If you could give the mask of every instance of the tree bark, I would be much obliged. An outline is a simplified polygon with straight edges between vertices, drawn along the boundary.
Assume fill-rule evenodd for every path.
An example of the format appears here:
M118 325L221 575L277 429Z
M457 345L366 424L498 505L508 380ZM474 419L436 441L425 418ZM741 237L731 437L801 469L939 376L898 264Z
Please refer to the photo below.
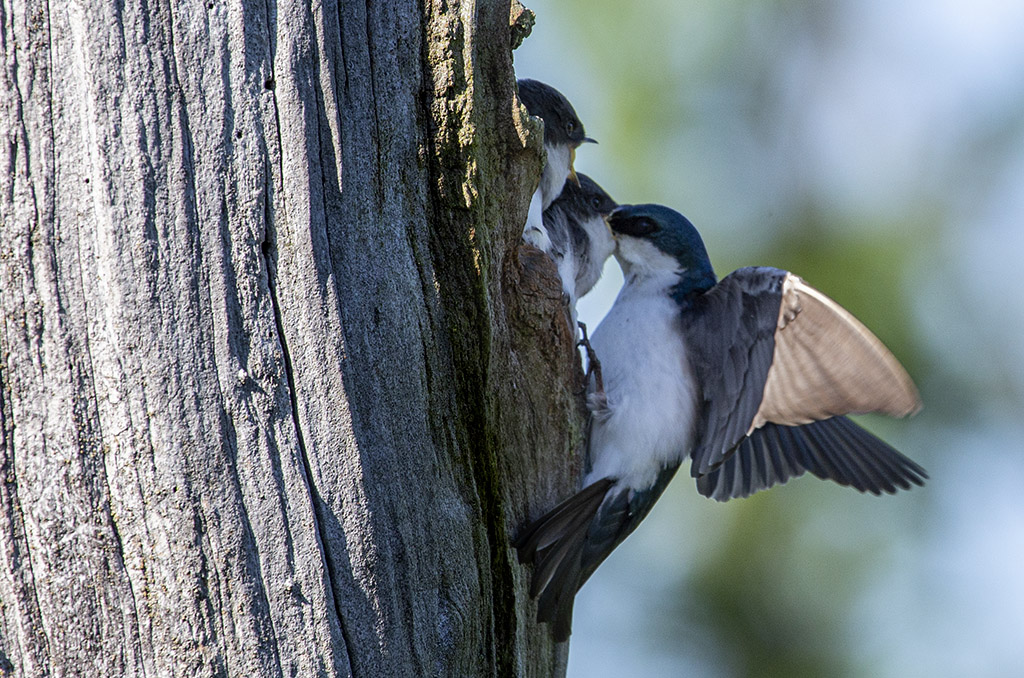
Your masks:
M511 49L528 31L533 17L516 4L445 0L379 2L206 0L0 0L0 467L0 676L239 676L560 675L567 648L553 644L526 593L528 580L509 544L516 528L569 494L580 471L582 381L554 267L543 255L518 244L541 161L540 129L516 102Z

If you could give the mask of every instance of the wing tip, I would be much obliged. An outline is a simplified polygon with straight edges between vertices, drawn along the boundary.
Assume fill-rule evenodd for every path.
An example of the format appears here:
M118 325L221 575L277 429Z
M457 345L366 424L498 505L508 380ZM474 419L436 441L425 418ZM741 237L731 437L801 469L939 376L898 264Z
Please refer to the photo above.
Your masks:
M830 407L818 413L834 416L875 412L899 418L916 415L924 405L912 378L898 359L872 331L843 306L793 273L788 273L784 282L776 336L776 360L782 350L790 360L817 355L818 345L807 345L808 338L820 341L827 339L844 352L840 357L846 366L830 376L834 380L845 374L842 388L835 384L829 393ZM758 414L764 420L787 424L802 423L799 416L786 410L775 411L782 405L770 405L773 398L784 397L788 407L809 404L788 402L800 394L788 393L795 388L808 388L806 381L812 375L796 366L787 369L795 373L773 374L775 379L766 384L764 402ZM803 328L793 336L782 330L791 324ZM809 318L802 324L793 322L792 313ZM818 379L818 387L829 385Z
M877 496L924 486L930 477L923 467L846 417L842 416L797 426L769 424L744 440L724 463L706 474L695 473L698 493L720 502L735 498L742 498L787 482L808 472L819 478Z
M923 409L924 404L916 385L910 376L898 361L895 362L900 371L894 375L898 377L894 385L893 392L889 397L890 402L884 407L874 410L882 414L897 418L903 418L917 415Z

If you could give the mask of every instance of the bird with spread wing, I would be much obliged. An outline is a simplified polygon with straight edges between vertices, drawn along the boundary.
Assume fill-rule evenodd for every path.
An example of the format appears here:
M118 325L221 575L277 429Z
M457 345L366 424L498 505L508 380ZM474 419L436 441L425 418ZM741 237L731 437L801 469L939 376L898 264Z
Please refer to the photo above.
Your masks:
M589 400L591 419L583 489L526 527L516 540L520 561L534 563L531 594L538 599L538 620L552 623L556 640L569 638L574 595L604 559L643 520L685 459L701 494L721 501L746 496L808 472L867 493L890 493L924 483L924 469L846 417L850 414L876 412L898 417L918 412L921 403L913 382L891 352L849 312L791 272L767 267L742 268L718 281L698 232L683 215L661 205L624 205L607 218L617 244L616 253L625 281L616 301L589 341L601 362L603 389L592 379Z

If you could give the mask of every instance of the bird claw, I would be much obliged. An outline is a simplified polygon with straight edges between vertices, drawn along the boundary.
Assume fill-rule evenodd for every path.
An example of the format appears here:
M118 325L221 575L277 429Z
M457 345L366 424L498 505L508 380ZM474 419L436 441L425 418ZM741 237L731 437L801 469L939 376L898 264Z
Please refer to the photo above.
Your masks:
M582 338L577 342L577 346L582 346L586 352L587 358L587 370L586 375L588 379L593 375L595 388L593 392L588 400L593 400L596 396L602 403L606 403L601 364L589 341L586 325L582 322L577 322L582 334Z
M590 393L587 398L587 408L590 412L596 421L606 421L611 415L611 411L609 406L607 397L604 391Z

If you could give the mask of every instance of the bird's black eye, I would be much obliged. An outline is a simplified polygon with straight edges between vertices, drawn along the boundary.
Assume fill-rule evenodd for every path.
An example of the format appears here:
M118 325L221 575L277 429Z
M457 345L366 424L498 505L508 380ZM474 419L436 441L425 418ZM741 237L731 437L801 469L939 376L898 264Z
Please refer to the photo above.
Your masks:
M591 203L594 209L599 211L601 206L602 201L599 196L595 196L591 198Z
M652 220L646 217L639 217L633 221L632 227L633 234L640 236L648 235L658 230L657 224Z
M565 126L566 128L567 133L571 135L575 130L576 126L574 122L570 120L571 121L567 121Z

